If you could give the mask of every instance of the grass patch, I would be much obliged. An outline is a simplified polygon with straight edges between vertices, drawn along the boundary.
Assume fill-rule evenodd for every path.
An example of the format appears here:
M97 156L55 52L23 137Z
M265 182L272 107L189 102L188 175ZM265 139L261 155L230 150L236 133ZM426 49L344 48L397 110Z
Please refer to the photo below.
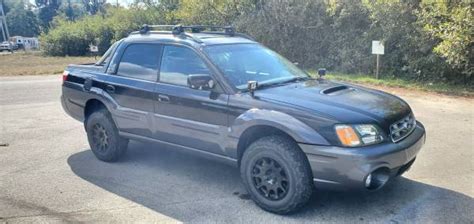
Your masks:
M12 54L8 53L4 53L0 54L0 76L11 76L34 75L44 75L57 74L62 73L65 68L68 64L78 64L95 62L94 57L47 57L42 55L41 52L25 52L19 51Z
M448 84L444 83L416 82L402 79L392 78L375 79L373 76L357 74L347 74L333 73L326 76L327 79L342 81L360 84L366 84L370 85L403 88L440 93L450 95L474 97L474 91L473 87L458 85ZM317 74L314 72L309 72L313 75Z
M6 53L0 54L0 76L44 75L57 74L61 74L68 64L79 64L96 62L98 60L93 57L50 57L44 56L39 52L24 52L20 51L12 54ZM453 85L444 83L416 82L402 79L392 78L375 79L373 76L357 74L349 74L333 73L326 76L327 79L329 79L350 82L360 84L365 84L379 86L395 87L434 92L451 95L474 97L474 90L472 86ZM308 71L311 75L316 76L316 71Z

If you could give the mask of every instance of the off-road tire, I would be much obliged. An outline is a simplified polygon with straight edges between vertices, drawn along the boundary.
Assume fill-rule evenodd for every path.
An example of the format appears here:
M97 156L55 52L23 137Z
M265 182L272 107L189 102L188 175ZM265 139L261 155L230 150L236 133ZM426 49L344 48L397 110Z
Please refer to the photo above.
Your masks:
M240 167L241 177L245 186L251 197L255 202L259 206L265 210L273 213L282 214L287 214L297 210L306 204L309 200L312 194L313 190L312 173L306 156L292 139L282 136L268 136L257 140L250 145L245 152L241 160ZM255 172L256 164L263 159L268 158L277 162L287 175L284 179L288 179L286 194L280 199L276 200L272 200L263 194L261 190L257 189L255 182Z
M107 162L114 162L121 158L125 154L128 144L128 139L123 138L119 136L118 131L108 111L104 109L100 109L90 114L86 120L86 130L89 143L90 147L95 156L100 160ZM93 131L98 127L102 127L99 129L105 131L107 138L108 144L103 144L107 146L102 147L98 145L97 140L94 136L95 132Z

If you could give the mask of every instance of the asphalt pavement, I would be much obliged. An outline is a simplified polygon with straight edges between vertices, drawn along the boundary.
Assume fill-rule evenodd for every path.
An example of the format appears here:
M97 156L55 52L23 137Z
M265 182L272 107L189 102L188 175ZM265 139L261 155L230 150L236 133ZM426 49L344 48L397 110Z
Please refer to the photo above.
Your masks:
M127 156L117 163L107 163L97 160L90 151L82 124L67 116L63 111L59 100L60 94L61 76L0 77L0 223L40 223L87 222L128 223L132 222L151 223L155 222L216 223L313 223L317 222L350 223L474 223L474 100L399 89L388 89L408 101L412 107L418 120L424 123L427 130L427 141L411 170L379 191L373 193L316 191L309 205L299 212L285 216L277 215L263 211L250 200L241 183L238 170L231 166L189 154L169 146L131 142Z

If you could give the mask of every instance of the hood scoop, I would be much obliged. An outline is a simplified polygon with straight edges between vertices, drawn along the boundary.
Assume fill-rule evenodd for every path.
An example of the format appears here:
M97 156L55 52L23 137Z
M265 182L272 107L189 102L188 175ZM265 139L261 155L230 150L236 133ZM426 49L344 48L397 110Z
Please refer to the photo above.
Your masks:
M332 96L334 95L338 95L349 92L355 91L355 89L344 85L338 85L340 86L335 86L327 88L321 91L321 94Z

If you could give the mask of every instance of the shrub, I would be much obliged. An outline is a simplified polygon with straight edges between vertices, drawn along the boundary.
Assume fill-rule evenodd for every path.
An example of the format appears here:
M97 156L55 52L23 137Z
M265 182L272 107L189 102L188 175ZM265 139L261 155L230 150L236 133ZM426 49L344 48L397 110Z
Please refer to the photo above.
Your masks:
M382 40L385 46L385 55L381 56L382 74L389 77L418 81L428 81L459 83L474 86L473 63L473 22L472 4L461 2L427 2L416 0L399 1L391 0L317 0L277 0L273 1L255 0L168 0L164 1L139 1L128 8L108 7L105 14L86 17L74 22L57 19L49 33L42 34L41 38L46 55L85 55L90 43L99 45L99 49L102 53L115 41L127 36L131 31L136 30L143 24L194 24L233 25L241 32L248 33L258 41L307 68L325 67L335 72L372 74L374 69L375 58L370 49L372 40Z

